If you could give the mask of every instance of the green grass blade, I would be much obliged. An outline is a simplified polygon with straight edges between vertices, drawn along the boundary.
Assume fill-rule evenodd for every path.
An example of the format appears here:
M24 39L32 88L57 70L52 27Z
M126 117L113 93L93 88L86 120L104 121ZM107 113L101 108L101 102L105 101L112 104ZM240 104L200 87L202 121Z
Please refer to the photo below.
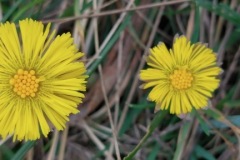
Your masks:
M226 100L225 103L225 105L232 108L239 107L240 105L240 100L235 100L229 99L231 100Z
M191 37L191 42L194 43L198 42L199 38L200 28L200 10L198 6L196 4L195 9L195 13L194 24L193 33Z
M20 7L19 11L13 16L12 21L16 21L22 18L23 16L24 18L24 13L28 12L27 11L35 6L36 6L44 1L42 0L37 0L30 2L24 6L22 7ZM31 15L28 15L28 17L31 17Z
M201 116L201 115L196 112L194 113L196 114L194 114L198 120L200 124L201 129L203 130L205 134L209 136L210 134L210 127L208 125Z
M146 103L144 104L130 104L129 107L135 109L143 109L154 108L155 106L155 104L153 103Z
M88 74L89 76L96 70L98 66L103 60L106 56L109 51L113 46L116 42L120 36L121 32L125 29L131 19L130 20L130 16L127 16L120 26L119 27L113 36L112 37L110 41L109 39L109 43L106 46L102 51L100 54L99 58L95 60L95 61L89 68L87 72L87 76Z
M196 146L194 151L199 159L202 158L204 158L206 160L216 160L212 154L208 151L202 147L198 145Z
M178 136L177 146L176 151L175 151L173 160L181 160L183 151L185 147L185 143L187 140L190 129L191 129L192 121L187 121L182 125L184 126L181 126Z
M222 17L228 21L239 26L240 22L240 17L239 13L230 8L229 4L221 3L214 5L213 5L212 1L206 0L194 0L195 4L206 9L217 14L218 15Z
M23 145L16 153L12 158L11 160L19 160L23 159L26 153L35 145L36 141L28 141L23 144Z
M19 0L15 3L14 4L10 9L9 9L7 13L3 16L2 21L3 22L7 21L8 19L18 7L22 2L24 0Z
M158 154L160 149L160 143L159 145L157 141L153 147L152 151L150 153L147 158L147 160L156 160Z
M210 117L215 118L213 119L218 119L222 116L220 114L214 111L210 108L206 110L205 109L205 113Z
M159 126L160 122L162 122L163 119L168 112L169 111L163 110L160 111L156 114L149 127L148 126L148 130L144 137L143 137L139 143L124 159L125 160L132 160L133 158L139 150L140 149L141 149L145 141L150 137L152 133L155 129L156 128Z
M0 149L1 153L0 151L1 155L0 153L0 160L2 155L3 159L11 159L13 157L14 153L9 147L3 144L4 145L0 145Z
M238 127L240 127L240 115L236 115L234 116L230 116L226 117L231 123ZM230 127L225 124L217 120L212 120L210 121L211 123L214 127L214 128L221 129L225 129Z
M134 126L134 123L139 115L142 111L142 109L130 109L130 111L128 112L123 124L120 130L119 131L118 135L121 137L124 133L132 127L133 124Z

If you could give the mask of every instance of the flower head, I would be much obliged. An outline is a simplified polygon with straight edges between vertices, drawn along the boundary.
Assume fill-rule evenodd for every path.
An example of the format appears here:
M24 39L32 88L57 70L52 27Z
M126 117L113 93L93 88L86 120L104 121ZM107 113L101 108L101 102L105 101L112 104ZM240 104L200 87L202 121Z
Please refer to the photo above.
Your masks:
M63 34L54 38L55 32L49 35L50 25L49 23L45 29L41 22L34 21L30 19L19 21L20 35L18 36L15 24L8 22L0 25L0 135L4 138L12 133L15 140L34 140L40 138L41 133L46 137L50 131L49 125L54 125L57 130L63 130L66 122L70 119L68 117L71 113L75 114L78 113L77 105L82 102L84 95L82 91L86 91L85 80L88 77L84 74L86 70L83 63L78 61L84 54L79 52L73 43L70 33Z
M191 112L193 107L197 109L203 108L208 105L208 98L212 97L212 93L218 86L220 80L216 78L221 71L216 62L216 56L211 49L200 43L192 44L187 39L185 36L181 36L175 38L173 45L173 49L168 50L163 42L157 46L151 49L151 53L147 60L147 64L151 67L140 71L140 79L144 81L143 88L145 89L151 87L153 87L148 96L148 100L156 102L156 109L166 109L170 108L170 113L174 114L178 114Z

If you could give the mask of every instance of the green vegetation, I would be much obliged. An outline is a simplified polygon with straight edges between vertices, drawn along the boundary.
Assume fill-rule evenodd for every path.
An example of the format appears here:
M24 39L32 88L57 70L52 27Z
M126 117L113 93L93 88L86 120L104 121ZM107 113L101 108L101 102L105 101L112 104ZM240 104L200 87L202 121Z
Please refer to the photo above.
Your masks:
M47 23L52 23L52 28L59 34L70 32L74 39L75 43L85 55L84 61L87 67L89 76L86 96L83 103L79 106L80 114L72 115L65 130L60 132L53 130L47 138L43 137L39 140L27 142L13 142L11 137L4 140L0 139L0 159L6 160L15 159L13 160L24 159L28 160L37 159L57 159L110 160L114 159L137 160L156 160L160 159L167 160L196 160L200 159L215 160L240 159L240 82L239 77L240 69L240 26L239 1L235 0L188 0L165 1L149 0L110 1L104 0L75 0L71 1L57 0L1 0L0 5L0 16L2 24L7 21L18 23L20 19L30 18ZM218 61L224 72L220 75L221 85L215 92L206 109L202 110L195 110L188 115L183 115L180 119L178 116L169 114L169 111L154 111L155 104L147 100L148 90L143 90L139 87L142 83L139 79L139 70L145 67L145 60L150 48L157 45L160 41L171 47L175 34L191 36L191 41L205 43L217 53Z

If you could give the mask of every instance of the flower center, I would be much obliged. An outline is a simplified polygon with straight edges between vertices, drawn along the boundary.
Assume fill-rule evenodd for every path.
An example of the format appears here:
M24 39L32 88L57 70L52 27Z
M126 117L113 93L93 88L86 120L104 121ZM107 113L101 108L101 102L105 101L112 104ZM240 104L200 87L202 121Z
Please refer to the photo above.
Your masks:
M170 78L172 86L177 89L182 90L190 88L192 84L193 78L192 74L185 69L176 69L178 70L174 70L174 73L170 75Z
M36 77L35 72L34 70L26 71L28 70L19 69L15 75L11 78L9 82L13 87L13 91L22 98L25 98L31 96L31 97L35 97L38 90L39 84L39 79Z

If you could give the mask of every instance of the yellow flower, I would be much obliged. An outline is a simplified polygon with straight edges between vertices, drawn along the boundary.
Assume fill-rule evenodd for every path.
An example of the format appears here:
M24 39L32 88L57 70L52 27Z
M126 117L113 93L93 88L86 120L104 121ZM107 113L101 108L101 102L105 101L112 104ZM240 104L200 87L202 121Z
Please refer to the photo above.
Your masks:
M8 22L0 25L0 135L4 138L9 135L13 134L13 138L19 140L34 140L40 138L41 133L46 137L50 131L49 125L54 125L58 131L65 129L65 123L69 120L68 116L72 113L78 113L77 105L82 102L84 96L81 92L86 90L85 81L87 77L85 74L86 70L83 63L78 61L83 55L83 53L79 53L74 45L70 33L63 34L54 38L55 32L49 35L50 23L45 29L41 22L34 21L30 19L19 21L20 35L18 36L15 24Z
M208 105L208 98L212 97L212 93L219 85L220 80L216 78L221 71L216 62L216 56L214 52L201 43L191 44L185 36L180 36L175 38L173 45L173 49L168 50L163 42L157 46L151 49L151 53L147 60L147 64L151 67L145 70L141 70L140 75L140 79L144 81L143 88L145 89L150 87L154 87L148 95L148 100L156 102L156 109L162 109L162 110L170 108L170 113L174 114L178 114L191 112L193 107L197 109L203 108Z

